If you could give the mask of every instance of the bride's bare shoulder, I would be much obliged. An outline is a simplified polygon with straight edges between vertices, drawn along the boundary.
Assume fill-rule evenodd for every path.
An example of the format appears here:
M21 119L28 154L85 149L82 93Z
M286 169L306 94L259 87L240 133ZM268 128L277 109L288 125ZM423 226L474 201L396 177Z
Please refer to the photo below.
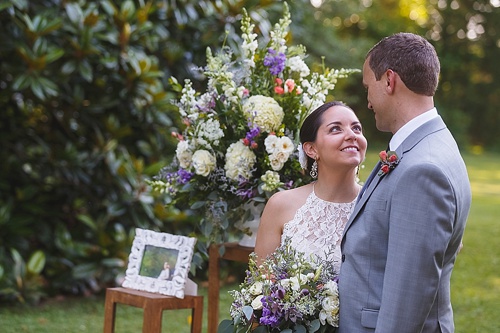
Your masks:
M297 205L302 206L305 202L308 196L312 190L312 184L308 184L306 185L292 189L278 192L272 195L272 196L269 200L268 205L290 208L292 206Z

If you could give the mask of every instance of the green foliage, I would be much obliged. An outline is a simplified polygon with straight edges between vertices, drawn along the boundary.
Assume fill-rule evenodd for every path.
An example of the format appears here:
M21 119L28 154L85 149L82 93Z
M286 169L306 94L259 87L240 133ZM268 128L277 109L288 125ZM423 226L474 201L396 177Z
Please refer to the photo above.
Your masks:
M435 96L435 100L438 110L457 139L461 147L478 146L497 151L500 146L497 137L497 129L500 124L500 114L497 109L500 104L500 86L495 78L500 76L500 68L497 64L500 45L498 38L500 27L500 8L498 2L477 0L471 1L448 1L408 0L350 1L325 0L313 15L320 26L316 31L325 31L326 37L310 38L315 33L311 30L305 30L309 40L305 44L309 50L324 48L331 50L334 42L337 50L337 44L346 49L337 55L332 55L346 62L345 67L360 67L368 50L382 38L401 31L417 33L424 36L435 46L441 62L441 71L440 84ZM359 75L357 82L350 80L340 96L357 111L370 143L388 141L388 135L382 135L376 130L372 112L367 110L366 95ZM306 27L312 23L307 21ZM318 54L328 54L323 51Z
M196 234L197 218L176 210L165 210L161 198L150 195L145 179L157 173L160 167L166 164L176 146L170 134L178 125L178 119L171 118L173 92L169 91L168 79L172 74L181 79L197 75L196 67L204 61L205 47L220 44L226 37L225 30L231 32L245 2L181 1L97 1L26 0L0 2L0 139L2 143L0 175L0 302L13 299L26 300L30 289L22 288L13 271L13 261L29 258L37 248L46 256L36 287L50 295L63 292L77 294L94 292L111 283L123 272L135 228L139 227L186 235ZM262 31L268 28L267 13L258 5L253 13ZM193 260L196 265L202 265L203 258L198 253ZM226 43L236 43L230 37Z

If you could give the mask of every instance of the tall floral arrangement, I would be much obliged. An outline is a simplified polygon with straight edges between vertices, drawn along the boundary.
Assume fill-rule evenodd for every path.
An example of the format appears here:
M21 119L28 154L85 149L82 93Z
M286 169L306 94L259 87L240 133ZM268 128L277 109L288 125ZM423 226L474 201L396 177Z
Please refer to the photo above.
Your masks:
M206 54L207 63L202 72L208 79L206 91L196 92L190 80L185 80L183 86L173 77L170 82L182 94L176 105L186 127L181 133L172 133L179 139L173 163L163 169L150 183L153 189L168 194L173 202L187 204L191 209L200 210L202 232L214 242L224 241L237 219L246 218L242 211L242 204L249 201L265 202L274 192L299 186L305 175L298 161L297 146L300 126L307 115L326 100L327 95L333 90L338 79L346 77L357 70L349 69L336 70L324 68L322 73L312 72L305 62L306 51L303 46L287 46L286 40L291 22L288 5L284 2L284 15L272 29L268 38L259 38L254 32L254 25L246 11L243 12L241 24L241 48L238 53L225 45L215 56L208 47Z

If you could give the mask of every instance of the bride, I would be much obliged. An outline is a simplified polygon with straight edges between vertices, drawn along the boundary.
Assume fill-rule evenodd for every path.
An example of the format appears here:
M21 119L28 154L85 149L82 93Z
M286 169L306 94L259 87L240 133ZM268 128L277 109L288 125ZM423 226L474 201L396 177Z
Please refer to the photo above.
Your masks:
M289 237L293 247L307 255L313 254L333 262L336 270L339 271L341 258L340 245L343 231L354 206L361 187L356 180L357 169L365 157L367 142L362 132L362 127L353 110L341 102L328 102L319 107L306 118L300 130L300 158L302 167L307 170L315 181L309 184L293 189L276 193L269 200L263 212L256 239L255 251L259 264Z

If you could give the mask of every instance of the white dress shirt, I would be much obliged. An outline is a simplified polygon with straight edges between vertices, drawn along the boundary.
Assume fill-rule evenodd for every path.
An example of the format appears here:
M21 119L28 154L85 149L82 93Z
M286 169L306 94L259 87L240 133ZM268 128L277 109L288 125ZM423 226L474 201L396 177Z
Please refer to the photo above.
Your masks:
M399 129L392 137L389 143L389 150L394 151L398 148L403 141L414 131L419 127L425 123L439 116L436 108L433 108L427 111L416 117L411 120Z

